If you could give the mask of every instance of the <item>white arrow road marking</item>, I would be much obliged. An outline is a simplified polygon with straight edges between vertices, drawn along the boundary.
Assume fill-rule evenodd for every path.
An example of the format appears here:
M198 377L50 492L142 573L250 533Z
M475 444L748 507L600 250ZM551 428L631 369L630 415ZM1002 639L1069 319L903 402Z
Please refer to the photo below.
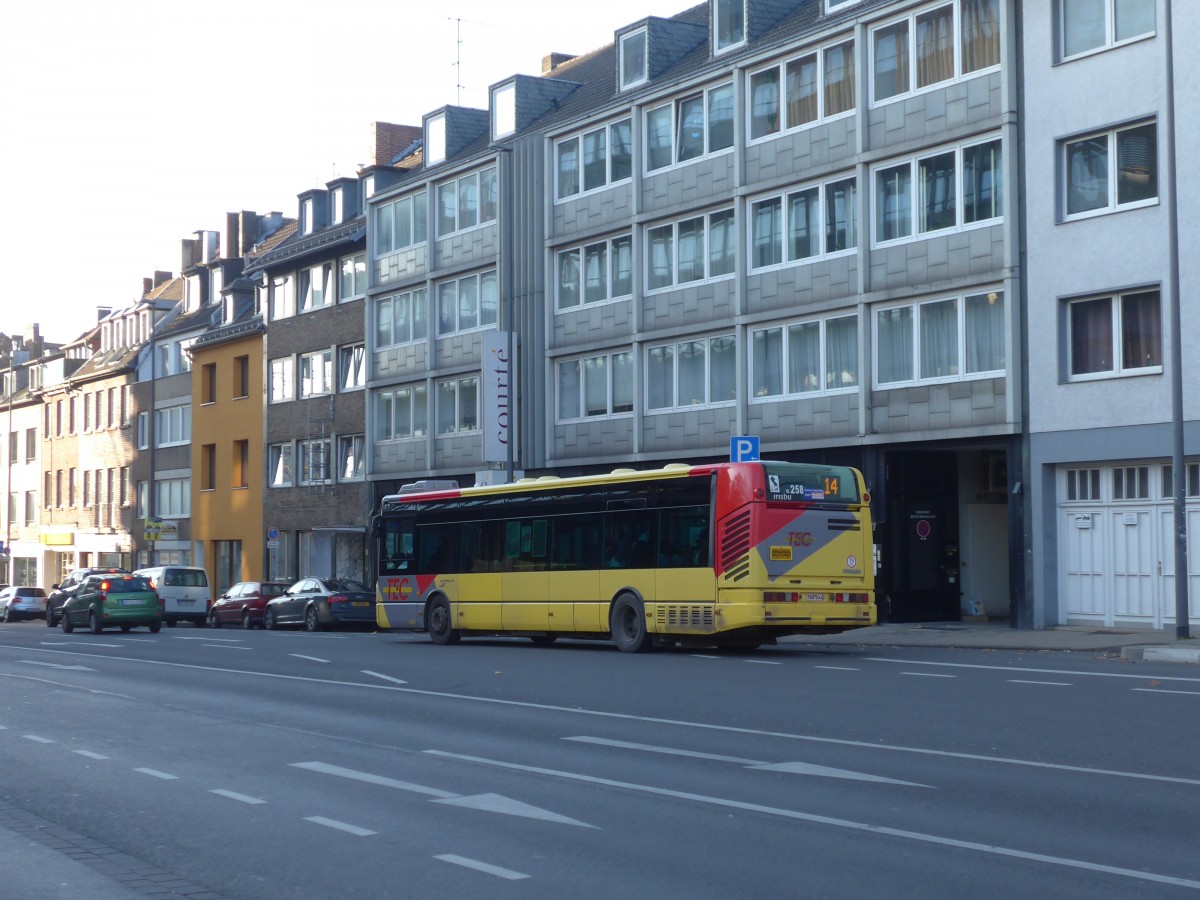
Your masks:
M18 662L64 670L87 671L97 671L81 665L62 665L39 661L27 660L19 660Z
M598 827L570 818L492 793L444 799L432 801L441 804L501 813L589 828Z
M519 880L529 878L529 875L456 855L452 854L443 854L435 856L436 859L484 873L493 875L510 880Z
M739 764L751 769L836 778L928 788L932 786L887 778L880 776L800 762L769 763L762 761L628 742L585 736L574 736L564 740L663 754Z
M377 832L346 823L319 816L304 817L306 821L332 828L358 836L368 836L377 834Z
M394 683L403 685L408 683L408 682L372 671L368 670L360 670L362 673Z

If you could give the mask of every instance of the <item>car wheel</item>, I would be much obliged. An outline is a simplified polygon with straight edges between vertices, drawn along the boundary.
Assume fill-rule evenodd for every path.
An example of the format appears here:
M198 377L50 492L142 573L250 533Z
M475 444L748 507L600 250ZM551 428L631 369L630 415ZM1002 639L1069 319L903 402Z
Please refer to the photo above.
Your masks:
M94 635L102 634L103 627L94 610L90 611L88 616L89 630Z
M46 623L47 627L52 628L57 627L58 623L53 614L48 610L46 616Z
M152 623L148 626L151 633L158 634L161 628L161 622L156 621Z
M62 631L68 634L72 633L75 628L64 611L61 622Z
M614 644L623 652L643 652L651 648L651 637L647 630L644 609L641 601L629 594L621 594L613 605L610 614L610 630Z
M459 631L453 628L453 624L450 605L445 597L438 596L430 604L427 614L427 627L431 638L435 644L446 645L457 643L461 637Z
M321 625L317 611L316 606L309 606L305 612L304 625L306 631L313 632L321 630Z
M10 607L6 605L3 611L2 619L4 623L8 623L12 620Z
M277 627L274 612L269 608L264 611L263 626L265 630L276 630Z
M221 627L221 623L215 610L209 613L208 620L208 624L210 628L217 629Z
M249 612L244 612L242 619L242 626L244 630L251 630L253 627L253 623L250 616Z

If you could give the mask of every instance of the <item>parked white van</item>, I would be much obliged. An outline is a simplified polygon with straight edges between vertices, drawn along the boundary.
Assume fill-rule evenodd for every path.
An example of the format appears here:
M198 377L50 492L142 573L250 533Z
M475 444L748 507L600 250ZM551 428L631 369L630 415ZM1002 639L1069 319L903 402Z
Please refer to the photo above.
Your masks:
M133 574L149 577L163 603L163 622L172 628L180 621L189 621L199 627L205 627L212 597L206 572L202 567L161 566L139 569Z

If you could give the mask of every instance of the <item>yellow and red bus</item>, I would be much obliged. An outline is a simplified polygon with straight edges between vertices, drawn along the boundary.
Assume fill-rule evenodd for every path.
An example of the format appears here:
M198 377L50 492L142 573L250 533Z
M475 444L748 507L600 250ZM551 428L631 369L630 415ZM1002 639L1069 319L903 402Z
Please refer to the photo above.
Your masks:
M609 639L624 652L640 652L656 646L756 647L793 633L828 634L875 624L872 530L868 495L861 473L854 468L785 462L763 461L696 465L673 464L653 470L620 469L605 475L524 479L513 484L460 488L453 482L419 482L383 499L372 526L374 564L377 576L377 625L384 630L426 631L436 644L451 644L464 636L511 635L547 644L559 637Z

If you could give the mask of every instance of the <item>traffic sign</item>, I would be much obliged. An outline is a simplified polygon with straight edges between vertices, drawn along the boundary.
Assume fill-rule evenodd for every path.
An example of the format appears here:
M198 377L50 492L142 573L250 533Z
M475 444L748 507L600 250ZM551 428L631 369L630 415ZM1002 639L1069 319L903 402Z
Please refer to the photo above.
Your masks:
M756 436L733 436L730 441L730 460L734 462L755 461L760 460L760 438Z
M266 536L268 541L278 541L280 534L279 529L273 526L272 526L267 529Z

